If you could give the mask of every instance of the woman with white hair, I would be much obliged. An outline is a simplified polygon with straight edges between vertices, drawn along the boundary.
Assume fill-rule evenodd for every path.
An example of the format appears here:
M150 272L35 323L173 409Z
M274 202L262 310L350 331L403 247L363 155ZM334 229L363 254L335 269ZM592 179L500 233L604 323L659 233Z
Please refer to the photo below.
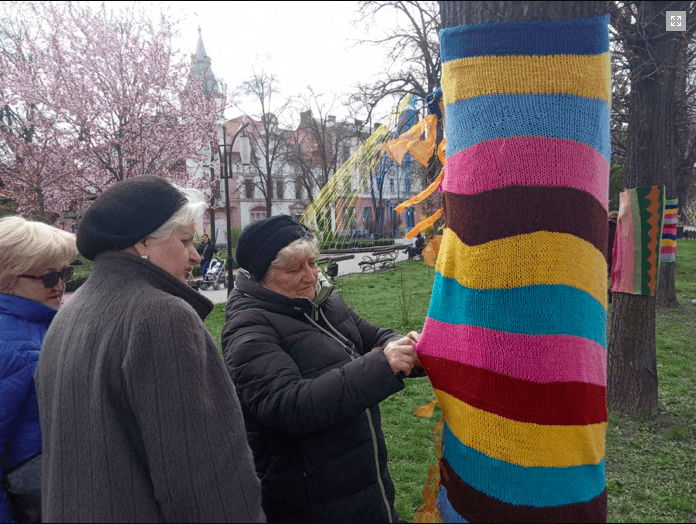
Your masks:
M42 442L37 401L33 377L43 339L49 326L61 304L66 282L70 280L72 273L70 263L77 255L74 235L40 222L27 221L17 215L0 219L0 477L16 473L41 453ZM10 501L4 489L0 489L0 522L8 522L21 516L11 510Z
M42 509L46 520L54 522L159 522L182 521L217 522L257 522L265 520L261 507L260 485L246 438L240 405L215 343L203 322L214 304L185 284L192 270L201 261L194 244L195 220L207 208L201 192L179 188L162 178L148 175L121 181L104 192L85 212L76 235L79 252L94 263L90 277L58 314L45 339L36 379L44 440Z
M373 325L355 313L332 289L317 267L317 250L310 231L291 216L279 215L248 225L238 239L236 253L240 268L226 306L226 322L222 335L224 357L242 403L248 437L262 484L263 507L269 522L399 522L394 506L395 490L387 466L387 449L381 427L379 403L404 388L404 376L423 375L414 348L420 334L414 331L405 336Z

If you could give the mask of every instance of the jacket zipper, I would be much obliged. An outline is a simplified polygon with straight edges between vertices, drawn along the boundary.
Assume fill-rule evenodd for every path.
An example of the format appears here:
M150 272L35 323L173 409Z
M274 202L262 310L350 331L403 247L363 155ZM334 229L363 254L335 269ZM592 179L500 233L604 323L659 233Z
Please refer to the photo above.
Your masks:
M379 462L378 447L375 429L372 421L371 412L368 407L364 412L367 418L371 433L378 482L387 512L389 523L393 522L392 517L391 510L387 499L386 492L381 476L381 471ZM352 360L356 360L351 342L333 327L328 321L320 308L315 308L315 314L318 318L317 310L326 324L335 334L331 333L312 320L310 316L304 313L305 317L316 327L321 331L340 343L344 346Z

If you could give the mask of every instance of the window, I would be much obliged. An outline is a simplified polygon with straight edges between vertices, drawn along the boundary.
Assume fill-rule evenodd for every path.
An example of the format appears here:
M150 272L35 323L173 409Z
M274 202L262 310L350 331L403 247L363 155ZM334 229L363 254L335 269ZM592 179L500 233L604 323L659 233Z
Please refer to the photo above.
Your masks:
M254 188L253 181L249 179L245 179L247 180L244 180L245 192L245 198L249 199L253 199L254 195Z
M298 180L299 181L295 181L295 197L298 201L302 199L302 186L300 181Z
M395 190L395 182L394 178L390 178L389 180L390 184L390 191L392 194Z
M350 147L348 146L343 146L343 160L344 162L348 160L350 157Z
M276 198L280 200L284 199L284 188L285 184L283 180L280 180L276 181Z
M363 228L367 230L371 230L372 228L372 208L370 207L364 207L362 211L362 214Z
M357 225L355 219L355 208L343 208L342 225L342 229L348 229L352 230L356 229Z
M265 210L260 212L252 212L250 213L251 217L251 223L253 223L262 220L266 218L266 214Z

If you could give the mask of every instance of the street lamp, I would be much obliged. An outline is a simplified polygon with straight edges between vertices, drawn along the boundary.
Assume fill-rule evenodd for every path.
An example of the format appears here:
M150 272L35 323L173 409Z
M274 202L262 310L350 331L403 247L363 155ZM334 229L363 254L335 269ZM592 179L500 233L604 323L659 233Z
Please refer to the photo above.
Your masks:
M232 148L238 136L240 140L239 148L242 165L249 165L251 150L250 139L246 131L249 122L240 127L233 137L229 145L231 153L227 154L226 129L226 124L223 128L223 143L218 146L220 153L222 165L221 178L224 179L226 212L227 254L227 259L228 283L227 287L228 297L233 284L233 279L230 278L232 265L231 242L231 224L228 180L232 175Z

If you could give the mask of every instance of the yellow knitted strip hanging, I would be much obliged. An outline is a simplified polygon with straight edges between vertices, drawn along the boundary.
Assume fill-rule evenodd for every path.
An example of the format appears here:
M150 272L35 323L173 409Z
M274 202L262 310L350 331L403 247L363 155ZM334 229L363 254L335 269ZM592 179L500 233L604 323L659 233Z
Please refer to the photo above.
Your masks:
M446 142L446 138L443 138L443 139L438 147L437 155L444 169L445 161Z
M410 152L422 165L426 166L430 158L434 152L436 137L437 115L428 115L410 129L401 135L396 139L388 141L382 147L391 158L401 164L405 155ZM421 141L420 138L425 131L427 137Z
M444 168L443 168L437 178L425 189L413 197L398 205L395 209L396 213L400 213L408 207L421 202L430 196L438 187L444 176Z
M414 409L414 414L420 418L432 418L434 412L435 406L437 403L437 399L422 406L419 406Z
M428 243L426 247L423 249L422 254L425 263L431 266L435 267L437 259L440 249L442 241L443 235L435 235Z
M443 211L441 207L431 216L421 221L417 224L405 236L405 238L414 238L417 234L433 224L443 215Z
M433 440L435 453L438 463L430 467L428 478L424 486L422 491L424 503L415 511L413 521L415 523L439 523L443 522L440 516L437 501L438 492L440 484L439 463L442 456L442 435L444 424L444 415L433 429Z

